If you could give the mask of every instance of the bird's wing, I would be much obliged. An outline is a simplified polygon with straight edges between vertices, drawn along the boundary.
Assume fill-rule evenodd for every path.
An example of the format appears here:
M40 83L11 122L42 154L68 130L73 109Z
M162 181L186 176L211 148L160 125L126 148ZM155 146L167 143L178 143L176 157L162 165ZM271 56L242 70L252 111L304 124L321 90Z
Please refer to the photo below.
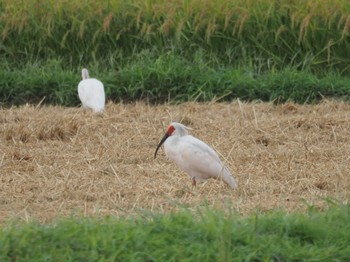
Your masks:
M88 98L88 93L86 89L86 85L84 83L85 80L84 80L80 81L80 82L78 86L78 94L79 98L83 104L85 104Z
M190 135L182 137L184 138L181 140L188 145L185 147L191 148L195 152L200 152L201 156L205 156L204 155L208 156L211 160L216 161L221 163L221 161L218 155L214 150L214 149L202 141Z
M217 153L209 146L202 141L189 135L187 136L183 136L179 139L175 140L176 144L171 151L168 157L172 160L191 176L194 177L194 176L200 179L207 179L211 177L218 177L223 169L223 166Z
M84 106L91 108L96 111L98 111L103 110L105 102L105 97L104 88L103 84L99 80L92 78L84 80L83 80L79 83L78 88L78 95Z
M105 103L105 96L104 87L101 81L100 81L96 79L89 79L93 81L93 87L91 90L91 94L92 98L90 103L92 108L96 111L100 111L103 110Z

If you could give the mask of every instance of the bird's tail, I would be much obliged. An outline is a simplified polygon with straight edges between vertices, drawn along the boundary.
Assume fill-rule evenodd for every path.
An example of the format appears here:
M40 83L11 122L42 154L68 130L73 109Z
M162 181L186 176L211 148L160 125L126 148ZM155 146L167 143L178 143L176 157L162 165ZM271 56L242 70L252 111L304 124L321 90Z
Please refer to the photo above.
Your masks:
M236 181L227 167L224 166L222 170L222 175L221 173L222 180L226 183L233 189L237 187L237 183Z

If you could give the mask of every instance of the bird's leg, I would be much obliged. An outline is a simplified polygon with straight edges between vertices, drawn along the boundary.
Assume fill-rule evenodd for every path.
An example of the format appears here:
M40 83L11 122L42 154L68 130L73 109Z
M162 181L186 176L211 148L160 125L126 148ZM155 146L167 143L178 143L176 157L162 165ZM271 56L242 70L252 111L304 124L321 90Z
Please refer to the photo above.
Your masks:
M196 187L196 180L194 176L192 179L192 186Z

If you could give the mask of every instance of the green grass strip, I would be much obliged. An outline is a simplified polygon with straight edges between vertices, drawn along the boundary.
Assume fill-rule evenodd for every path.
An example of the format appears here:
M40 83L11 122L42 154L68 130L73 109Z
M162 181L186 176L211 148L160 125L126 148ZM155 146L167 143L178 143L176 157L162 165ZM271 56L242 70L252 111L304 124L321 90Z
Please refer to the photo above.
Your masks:
M139 217L115 219L110 217L102 219L64 219L50 225L44 225L33 222L25 224L15 223L0 229L0 261L7 261L350 261L350 206L337 206L323 212L311 209L306 214L298 213L287 214L283 212L259 213L243 218L236 214L225 215L218 211L208 209L192 213L186 210L167 215L155 215L147 214Z
M257 100L282 102L289 101L300 103L310 103L320 101L323 97L348 100L350 95L350 77L341 76L335 73L329 73L322 76L317 76L311 73L287 67L279 71L272 70L262 73L255 69L246 67L236 68L214 64L205 63L200 56L190 61L172 53L157 55L144 51L117 70L104 71L97 66L90 67L90 76L99 78L105 85L107 99L115 101L126 101L145 100L156 103L172 101L178 102L191 101L209 101L215 99L222 101L229 101L237 98L247 101ZM17 105L29 102L36 103L45 97L44 103L71 106L78 106L77 86L81 78L80 69L64 69L59 60L51 60L41 64L27 64L20 68L0 67L0 103L4 105Z

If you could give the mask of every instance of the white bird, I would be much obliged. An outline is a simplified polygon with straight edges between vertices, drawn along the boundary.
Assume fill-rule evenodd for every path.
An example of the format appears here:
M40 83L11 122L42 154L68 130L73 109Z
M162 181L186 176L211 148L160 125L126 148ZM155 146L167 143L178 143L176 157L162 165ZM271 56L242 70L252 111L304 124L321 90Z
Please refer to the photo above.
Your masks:
M154 157L155 158L160 147L164 143L165 152L168 158L174 162L192 178L192 185L196 187L196 181L201 182L211 178L220 178L232 188L237 187L236 181L227 167L223 165L217 153L212 148L202 141L188 134L188 128L182 124L174 122L169 125L164 136L158 145L155 152Z
M87 69L83 68L85 69L82 69L82 79L79 84L78 87L78 94L80 99L82 103L83 108L90 108L95 112L100 112L104 110L105 102L105 96L104 87L102 83L102 82L97 79L89 77L89 73Z

